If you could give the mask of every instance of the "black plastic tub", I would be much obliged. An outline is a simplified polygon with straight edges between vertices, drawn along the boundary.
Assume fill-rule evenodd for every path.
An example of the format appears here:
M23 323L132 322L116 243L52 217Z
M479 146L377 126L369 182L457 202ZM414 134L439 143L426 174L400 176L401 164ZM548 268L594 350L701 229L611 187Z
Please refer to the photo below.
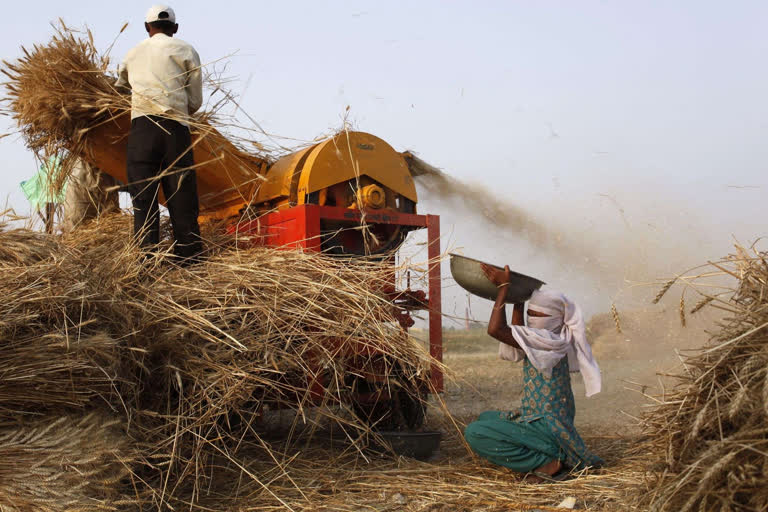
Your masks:
M396 454L421 460L429 459L439 448L442 437L442 433L438 431L417 432L387 431L381 431L376 433L380 437L389 445L388 447Z

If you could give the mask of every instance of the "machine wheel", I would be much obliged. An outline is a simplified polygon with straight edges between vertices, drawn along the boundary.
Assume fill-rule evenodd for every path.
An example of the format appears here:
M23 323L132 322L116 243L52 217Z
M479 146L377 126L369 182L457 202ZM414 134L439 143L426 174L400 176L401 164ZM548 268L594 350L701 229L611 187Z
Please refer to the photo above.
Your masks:
M321 222L321 249L326 254L344 256L361 256L386 255L398 249L404 242L410 229L404 226L386 225L371 225L370 230L379 241L378 245L371 247L365 240L359 229L348 229L350 226L342 226L335 223L326 224ZM401 196L398 201L398 210L404 213L415 213L415 202ZM310 204L320 204L320 192L313 192L308 194L306 202Z

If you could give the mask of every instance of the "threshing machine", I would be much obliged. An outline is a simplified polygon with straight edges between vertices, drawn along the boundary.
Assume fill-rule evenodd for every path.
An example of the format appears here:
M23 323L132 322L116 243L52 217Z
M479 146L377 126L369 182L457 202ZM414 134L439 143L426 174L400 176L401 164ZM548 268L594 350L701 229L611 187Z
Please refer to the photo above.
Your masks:
M394 265L393 256L410 231L426 229L429 264L427 290L397 289L393 271L391 283L384 292L391 301L399 323L404 332L413 325L411 311L426 310L428 315L429 350L435 360L442 361L440 238L439 216L417 214L417 193L407 154L398 153L384 140L363 132L343 132L270 163L239 149L212 128L208 130L198 127L192 133L202 220L214 218L230 220L228 231L245 236L254 243L280 248L323 252L347 257L378 256ZM390 378L391 373L375 368L376 357L366 354L366 367L357 369L356 374L366 376L353 384L353 399L356 413L386 429L417 428L424 420L423 404L417 398L428 390L438 392L443 390L443 376L438 366L433 365L428 378L431 385L415 384L400 392L380 380ZM97 167L125 183L125 137L128 127L124 118L102 127L91 139L110 140L109 144L92 145L83 157ZM325 382L306 382L315 401L322 402Z

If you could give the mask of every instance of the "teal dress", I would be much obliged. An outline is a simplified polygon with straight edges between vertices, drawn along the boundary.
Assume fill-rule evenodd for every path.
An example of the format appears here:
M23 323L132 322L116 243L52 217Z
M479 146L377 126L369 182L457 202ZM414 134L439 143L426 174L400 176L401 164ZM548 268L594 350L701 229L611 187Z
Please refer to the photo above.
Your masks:
M517 472L527 473L555 459L559 460L568 468L596 467L602 465L603 461L588 450L574 426L575 406L567 360L565 356L553 369L552 376L548 378L538 371L526 357L523 368L523 396L521 408L512 412L496 411L487 411L481 414L476 421L468 425L465 431L465 438L475 453L495 464L507 467Z

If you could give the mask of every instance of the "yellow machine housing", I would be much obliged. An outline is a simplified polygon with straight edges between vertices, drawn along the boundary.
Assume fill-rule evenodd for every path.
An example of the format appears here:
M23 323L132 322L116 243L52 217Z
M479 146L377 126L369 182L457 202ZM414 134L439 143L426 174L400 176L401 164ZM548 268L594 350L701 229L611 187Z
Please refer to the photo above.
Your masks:
M334 137L279 159L266 172L266 181L259 186L253 203L259 208L266 207L279 210L302 204L314 204L375 209L387 207L414 214L417 195L414 181L404 157L379 137L363 132L341 132Z

